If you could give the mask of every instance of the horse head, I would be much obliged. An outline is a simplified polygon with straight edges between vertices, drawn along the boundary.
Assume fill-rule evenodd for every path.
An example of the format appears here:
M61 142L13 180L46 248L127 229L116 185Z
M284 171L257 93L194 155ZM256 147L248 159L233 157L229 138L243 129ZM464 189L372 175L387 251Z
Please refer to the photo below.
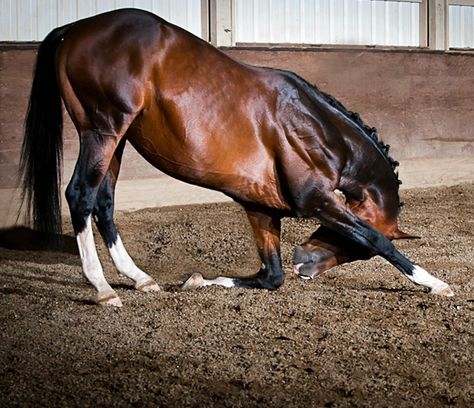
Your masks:
M335 266L358 260L365 260L370 258L374 255L361 245L322 225L301 245L296 247L293 256L293 268L295 273L304 279L311 279ZM363 192L362 199L347 198L341 191L335 190L341 200L353 213L368 224L375 228L390 240L397 239L411 239L420 237L400 231L397 224L397 218L399 207L398 194L379 194L367 191Z

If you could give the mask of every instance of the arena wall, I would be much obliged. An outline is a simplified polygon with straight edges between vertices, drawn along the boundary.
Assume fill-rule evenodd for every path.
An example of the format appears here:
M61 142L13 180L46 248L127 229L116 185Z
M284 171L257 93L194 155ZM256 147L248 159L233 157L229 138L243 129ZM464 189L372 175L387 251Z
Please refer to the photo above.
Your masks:
M474 53L450 53L416 50L415 51L341 48L322 49L260 48L224 48L227 54L240 61L252 64L287 69L296 72L310 82L339 99L348 109L359 112L367 124L377 127L381 138L392 146L392 155L403 163L424 159L436 166L438 160L454 159L455 162L470 163L474 155ZM0 51L0 167L2 176L0 180L1 198L0 207L11 201L9 197L14 194L17 183L17 172L22 136L22 127L30 89L32 71L36 51L36 47L14 48L3 47ZM175 183L155 169L128 147L124 157L121 179L126 187L126 196L132 195L139 185L138 180L145 181L145 190L140 193L144 198L123 208L133 208L154 205L162 205L221 200L221 196L206 191L191 189L179 183ZM78 152L78 139L68 119L65 126L64 181L68 181ZM168 198L146 199L160 194L160 189ZM173 199L173 188L177 195L183 199ZM149 186L153 187L157 192L148 191Z

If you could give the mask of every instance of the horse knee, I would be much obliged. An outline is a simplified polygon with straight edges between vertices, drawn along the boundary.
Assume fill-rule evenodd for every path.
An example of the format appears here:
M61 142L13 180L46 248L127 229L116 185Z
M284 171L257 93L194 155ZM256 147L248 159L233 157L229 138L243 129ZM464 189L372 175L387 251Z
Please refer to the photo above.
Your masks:
M271 282L272 287L271 290L275 290L282 286L284 282L283 274L282 273L272 279Z
M266 276L261 281L261 288L266 289L271 291L276 290L280 287L281 287L284 281L283 273L281 271L278 273L271 273Z

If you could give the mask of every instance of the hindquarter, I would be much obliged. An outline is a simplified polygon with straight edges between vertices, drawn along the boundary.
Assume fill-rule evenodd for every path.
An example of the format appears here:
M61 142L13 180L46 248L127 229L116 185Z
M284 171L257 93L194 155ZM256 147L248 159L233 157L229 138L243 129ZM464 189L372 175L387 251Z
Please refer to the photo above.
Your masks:
M149 89L147 83L154 65L148 56L151 50L161 41L159 25L152 16L145 13L136 15L131 11L119 13L108 13L78 22L69 29L57 53L57 70L63 101L76 127L80 131L85 129L99 131L106 135L114 132L123 133L142 108Z

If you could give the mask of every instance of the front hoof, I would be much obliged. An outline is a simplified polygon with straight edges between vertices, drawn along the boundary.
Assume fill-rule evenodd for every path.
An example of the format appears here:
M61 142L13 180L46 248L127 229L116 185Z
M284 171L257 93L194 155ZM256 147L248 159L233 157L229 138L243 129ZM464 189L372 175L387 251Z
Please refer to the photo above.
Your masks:
M432 289L430 293L436 295L444 296L446 297L450 297L454 296L454 293L448 284L439 288L436 288Z
M204 278L203 277L200 273L194 273L181 287L182 290L198 288L202 286L204 282Z
M95 297L94 301L97 305L110 306L118 307L122 307L123 305L120 299L116 293L114 292L108 292L104 294L97 294Z
M136 284L135 287L138 290L145 293L150 292L156 292L161 290L158 284L152 279L150 280L149 280L144 283L140 284Z

